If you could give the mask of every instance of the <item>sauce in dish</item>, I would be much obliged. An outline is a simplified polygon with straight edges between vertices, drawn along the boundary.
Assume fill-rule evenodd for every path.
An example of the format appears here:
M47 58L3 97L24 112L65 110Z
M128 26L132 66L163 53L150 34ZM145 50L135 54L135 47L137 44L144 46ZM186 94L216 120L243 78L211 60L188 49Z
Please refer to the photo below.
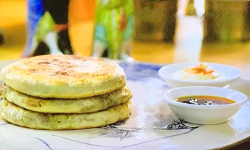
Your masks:
M226 79L225 74L215 71L212 67L206 64L199 64L199 65L188 67L178 71L173 74L173 77L178 79L191 80L211 80Z
M174 100L176 101L189 104L200 105L222 105L235 103L235 101L227 98L214 96L200 95L196 95L198 96L190 96L180 97Z

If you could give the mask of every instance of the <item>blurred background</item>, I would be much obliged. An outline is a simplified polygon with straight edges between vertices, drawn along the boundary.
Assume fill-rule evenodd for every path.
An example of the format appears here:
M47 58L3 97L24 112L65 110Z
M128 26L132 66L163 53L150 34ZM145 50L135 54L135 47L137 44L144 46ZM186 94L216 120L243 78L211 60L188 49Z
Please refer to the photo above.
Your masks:
M228 64L242 69L249 68L250 56L250 2L246 1L231 1L209 0L134 0L133 16L134 15L132 48L130 56L137 61L163 64L167 63L200 61L209 62L214 62ZM2 38L0 35L0 60L5 60L20 59L27 45L28 38L28 15L27 0L0 0L0 31ZM95 18L95 0L70 0L69 7L69 34L73 51L77 54L85 56L91 56L93 46L93 42Z

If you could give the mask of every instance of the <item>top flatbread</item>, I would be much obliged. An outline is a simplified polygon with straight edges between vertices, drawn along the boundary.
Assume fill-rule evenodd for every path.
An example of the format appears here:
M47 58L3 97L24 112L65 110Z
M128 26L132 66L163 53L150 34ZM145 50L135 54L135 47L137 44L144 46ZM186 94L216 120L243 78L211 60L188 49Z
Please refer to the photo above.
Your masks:
M3 82L12 88L17 91L28 95L40 97L45 98L78 98L89 97L102 94L108 93L117 89L124 87L126 83L124 71L119 65L113 62L106 60L98 58L83 57L79 56L71 55L45 55L29 58L27 58L11 64L4 68L1 72Z

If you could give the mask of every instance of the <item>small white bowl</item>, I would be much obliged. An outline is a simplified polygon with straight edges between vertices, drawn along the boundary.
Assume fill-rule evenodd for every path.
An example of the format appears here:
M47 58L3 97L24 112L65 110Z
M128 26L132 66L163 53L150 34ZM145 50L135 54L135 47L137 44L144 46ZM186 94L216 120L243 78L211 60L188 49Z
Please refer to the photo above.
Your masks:
M172 89L166 92L165 96L165 100L166 100L171 110L178 118L190 123L201 124L217 124L225 122L238 112L242 105L247 102L247 96L244 94L240 92L230 89L226 89L217 87L203 86L191 86L189 87L181 87ZM185 96L194 96L196 95L204 95L224 97L235 101L236 103L231 104L219 105L197 105L182 103L174 100L177 98Z
M175 87L194 86L210 86L221 87L228 86L238 79L241 75L241 71L238 69L234 67L226 65L214 63L205 63L206 64L210 66L215 70L213 71L219 72L225 74L226 79L208 80L188 80L176 78L173 75L174 73L178 71L183 70L188 67L191 67L199 64L203 64L204 62L200 62L196 63L179 63L163 66L158 72L158 73L161 78L167 82L170 87Z

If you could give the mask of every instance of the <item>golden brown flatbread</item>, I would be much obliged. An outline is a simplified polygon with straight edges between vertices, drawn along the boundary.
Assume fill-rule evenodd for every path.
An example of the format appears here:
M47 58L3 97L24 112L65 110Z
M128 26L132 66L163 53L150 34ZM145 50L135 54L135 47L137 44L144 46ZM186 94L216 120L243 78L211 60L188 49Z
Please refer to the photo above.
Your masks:
M101 111L113 106L119 105L128 101L131 99L132 95L131 91L125 86L125 87L103 95L100 95L92 97L76 99L52 99L40 98L26 95L18 92L6 85L5 84L2 88L2 97L11 102L23 108L34 111L38 112L49 113L87 113Z
M130 101L127 102L120 105L109 108L106 110L98 112L86 114L54 114L40 113L24 109L6 100L2 100L0 103L0 114L1 118L13 124L29 128L37 129L54 130L78 129L98 127L103 126L114 123L118 121L123 120L129 117L131 113Z
M30 58L27 58L11 64L4 68L1 72L3 82L18 92L33 96L45 98L78 98L89 97L102 94L108 93L120 88L124 87L126 83L124 71L119 65L111 61L103 59L98 58L84 57L72 55L43 55Z

